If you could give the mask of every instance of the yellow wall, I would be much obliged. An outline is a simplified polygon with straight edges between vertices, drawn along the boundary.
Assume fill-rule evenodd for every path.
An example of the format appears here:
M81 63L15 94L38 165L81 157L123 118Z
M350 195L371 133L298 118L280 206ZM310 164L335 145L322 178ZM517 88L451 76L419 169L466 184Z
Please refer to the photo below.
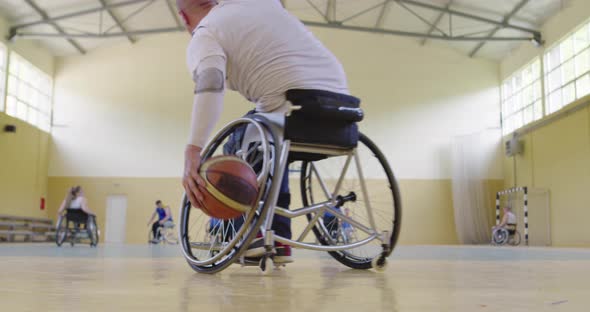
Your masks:
M171 206L173 217L177 220L181 200L182 190L179 178L117 178L109 177L99 178L77 177L49 177L49 213L51 217L55 216L60 203L69 187L76 185L82 185L89 201L90 208L97 213L97 220L102 233L105 233L106 202L109 195L126 195L128 199L126 230L126 243L141 244L147 243L148 226L147 221L153 212L155 199L161 199L166 204ZM400 180L403 203L403 223L400 244L458 244L457 237L455 232L452 202L451 180ZM487 180L490 197L489 202L493 203L495 193L501 189L503 184L502 180ZM292 188L292 208L299 207L301 201L298 189ZM293 233L300 233L305 223L304 218L293 221ZM292 181L291 185L298 186L298 181ZM490 208L490 215L494 213Z
M52 209L60 202L67 187L79 184L85 187L93 209L99 210L99 222L103 222L107 194L127 194L129 198L129 212L138 218L128 219L127 242L144 243L147 231L145 223L157 198L177 204L181 190L178 182L183 164L183 149L186 142L192 99L192 82L185 66L185 54L188 35L181 33L146 37L132 46L126 42L90 51L87 55L59 58L56 70L56 96L54 121L61 126L54 128L50 156L50 194ZM457 243L451 193L451 144L453 137L499 127L499 86L498 64L487 60L469 58L453 50L432 45L423 47L417 41L406 38L321 29L312 30L342 62L348 75L351 92L362 99L367 118L359 127L380 146L401 182L405 206L403 244L432 244ZM253 106L234 93L228 92L221 124L239 116ZM496 151L502 138L498 136L485 143ZM502 179L502 171L490 170L488 179ZM110 185L120 183L120 190L112 189Z
M524 154L504 159L505 187L526 186L550 190L550 216L548 222L550 226L552 244L556 246L590 246L590 229L586 224L590 217L590 195L588 191L590 187L590 112L587 108L551 122L544 122L545 125L519 137L524 143ZM570 0L560 12L548 20L541 28L547 47L551 46L589 18L590 2L585 0ZM501 77L507 77L538 55L542 57L545 50L525 43L501 62ZM529 226L545 228L546 224L532 224ZM577 104L582 105L590 99L586 99ZM530 207L531 215L536 207Z
M21 216L47 217L46 211L40 211L40 197L47 197L48 151L50 135L17 119L10 117L0 110L0 130L7 124L16 125L17 133L8 133L0 132L0 214L5 214ZM7 44L9 51L15 51L36 66L47 73L53 75L54 58L48 51L32 41L18 41L14 43ZM8 28L8 23L0 17L0 38L4 43L4 38Z
M590 229L587 225L590 215L590 151L590 108L585 108L548 124L522 136L524 144L524 153L516 157L516 171L510 158L505 160L506 178L506 187L514 186L513 176L515 171L518 186L528 186L536 188L548 189L550 193L550 213L551 239L554 246L590 246ZM530 214L534 213L535 207L530 207ZM544 224L531 224L531 226L544 226Z
M174 178L117 178L49 177L49 216L55 217L60 204L69 188L75 185L81 185L88 200L89 206L97 215L97 221L104 240L107 199L108 195L127 195L126 243L147 243L148 229L147 222L155 208L154 202L159 199L171 207L174 219L178 220L178 210L181 201L182 191L178 179Z
M5 124L16 125L17 133L8 133L0 132L0 197L2 202L0 206L0 214L5 214L19 216L47 217L46 211L40 211L40 197L47 197L47 190L48 146L50 138L48 134L33 127L19 120L0 113L0 126L3 130Z
M185 65L185 54L188 35L179 33L147 37L132 45L126 42L91 51L87 55L59 58L56 71L56 91L54 120L59 126L54 129L51 149L50 176L66 176L175 177L183 170L183 147L187 140L193 93L192 81ZM453 137L477 132L487 128L499 127L499 89L498 64L486 60L472 59L452 50L435 46L421 47L417 41L393 36L368 35L362 33L320 29L314 29L315 33L341 60L348 75L351 92L362 99L367 118L359 125L383 150L401 178L414 179L450 179L450 145ZM246 113L253 106L234 92L228 92L220 125ZM498 146L501 138L497 137L489 145ZM502 178L500 172L489 178ZM449 73L453 73L453 79L449 79Z

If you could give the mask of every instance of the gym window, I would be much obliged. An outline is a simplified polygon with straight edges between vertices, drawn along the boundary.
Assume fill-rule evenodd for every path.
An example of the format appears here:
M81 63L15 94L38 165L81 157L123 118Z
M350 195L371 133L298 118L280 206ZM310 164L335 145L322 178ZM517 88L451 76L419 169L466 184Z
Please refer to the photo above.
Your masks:
M503 81L501 90L502 98L502 127L505 135L543 117L542 93L541 72L541 63L538 57L508 78Z
M545 77L546 113L550 114L555 112L578 99L590 94L590 23L585 23L546 52L544 57Z
M4 104L5 98L5 88L6 84L5 83L6 73L7 55L7 51L6 46L2 43L0 41L0 112L5 110Z
M44 73L39 69L14 52L10 52L8 71L8 78L6 104L6 113L11 116L18 118L31 124L46 132L50 132L52 105L52 80L50 76Z

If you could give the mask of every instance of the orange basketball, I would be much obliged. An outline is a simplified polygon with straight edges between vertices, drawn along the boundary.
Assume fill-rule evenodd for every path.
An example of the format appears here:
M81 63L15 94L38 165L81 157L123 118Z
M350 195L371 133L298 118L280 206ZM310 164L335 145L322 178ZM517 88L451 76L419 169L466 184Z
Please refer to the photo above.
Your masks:
M233 156L217 156L209 159L202 164L199 173L206 183L205 189L200 188L203 195L203 199L200 208L208 215L215 218L225 220L237 218L257 205L258 190L257 175L248 163L237 157Z

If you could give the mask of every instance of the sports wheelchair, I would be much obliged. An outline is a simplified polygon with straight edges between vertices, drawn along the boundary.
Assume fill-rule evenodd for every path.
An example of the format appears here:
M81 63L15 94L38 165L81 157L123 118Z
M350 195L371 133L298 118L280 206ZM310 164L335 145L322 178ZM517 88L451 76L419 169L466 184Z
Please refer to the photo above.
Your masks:
M79 209L67 209L65 214L60 216L56 228L56 242L57 246L61 246L69 238L71 246L75 245L76 241L83 239L88 239L91 247L96 247L99 241L99 231L96 222L95 216L89 215L85 212Z
M518 246L521 241L521 237L520 233L516 229L516 225L510 225L510 227L505 228L503 227L495 229L492 234L492 245L504 245L508 244L514 246Z
M232 154L245 160L254 168L261 168L257 173L259 189L258 200L259 205L236 219L218 223L211 232L210 218L200 210L193 207L185 194L180 209L179 235L183 253L189 265L196 271L202 273L216 273L235 263L246 265L259 266L263 274L269 274L273 266L280 267L280 263L273 263L274 243L279 242L297 248L328 252L334 259L351 268L383 270L398 240L401 226L401 200L399 187L384 155L370 139L358 131L357 123L363 119L360 100L351 96L316 90L289 90L286 95L288 101L292 104L290 112L284 115L260 113L246 116L231 122L218 132L204 148L201 156L203 161L217 155ZM291 162L300 162L299 186L303 207L289 210L276 206L281 183L285 169ZM298 233L293 233L293 238L282 237L275 234L271 227L275 214L305 222L304 228ZM327 212L340 224L345 223L354 229L354 235L346 235L346 239L338 239L327 227L323 219ZM242 255L256 235L263 235L266 252L261 259L248 259ZM240 142L239 148L228 148L228 143ZM350 215L343 213L344 208L348 208ZM309 237L312 232L316 239Z
M159 237L158 241L174 245L178 244L178 240L176 235L175 226L174 222L170 221L166 221L162 226L157 229L157 237ZM148 242L151 243L155 241L155 237L153 236L153 232L150 227L148 237Z

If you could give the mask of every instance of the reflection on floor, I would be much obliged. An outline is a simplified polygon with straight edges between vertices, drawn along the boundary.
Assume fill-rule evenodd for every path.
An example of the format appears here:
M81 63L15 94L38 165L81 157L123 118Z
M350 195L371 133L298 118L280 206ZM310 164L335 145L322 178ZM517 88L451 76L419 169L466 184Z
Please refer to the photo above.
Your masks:
M590 302L590 250L576 249L422 246L397 248L385 272L357 271L344 267L325 254L296 250L296 261L284 269L274 272L268 277L261 276L257 268L242 268L236 265L217 275L204 275L193 272L181 257L179 246L146 246L134 245L104 246L94 249L83 245L58 248L50 244L28 245L0 245L0 303L3 311L271 311L539 311L588 311Z

